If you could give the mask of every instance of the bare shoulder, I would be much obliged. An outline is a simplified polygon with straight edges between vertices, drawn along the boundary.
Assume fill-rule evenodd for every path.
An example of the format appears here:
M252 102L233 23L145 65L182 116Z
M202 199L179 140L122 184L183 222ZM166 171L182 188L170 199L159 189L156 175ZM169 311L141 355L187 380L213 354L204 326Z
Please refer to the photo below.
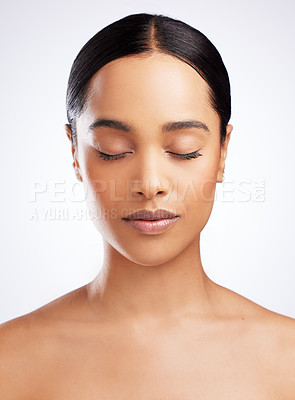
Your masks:
M0 324L0 388L1 400L35 399L39 399L38 394L42 393L48 381L48 379L56 364L56 356L60 354L61 344L60 338L67 337L69 330L69 324L75 320L75 313L77 313L76 304L78 308L82 306L81 298L84 292L83 288L79 288L25 315L21 316Z
M284 393L284 397L281 395L281 399L295 399L295 320L293 318L272 312L269 318L269 322L268 327L270 336L272 334L275 340L274 354L275 364L275 377L274 382L277 388L277 393L280 394ZM272 329L273 333L270 333Z
M269 338L270 343L278 345L280 349L287 348L295 351L295 319L291 317L272 311L241 295L229 289L225 288L224 302L228 303L234 311L235 314L240 314L244 320L248 320L249 326L261 333L266 342Z
M228 289L223 290L224 303L229 304L231 308L235 309L235 315L240 315L246 332L245 336L247 344L251 345L250 349L256 349L257 360L262 360L262 365L264 362L265 369L269 378L269 384L280 399L285 400L295 400L295 319L291 317L272 311Z
M33 316L28 315L16 318L0 325L0 387L1 399L5 400L16 399L34 399L34 394L37 390L36 386L39 379L35 380L45 371L41 367L42 362L41 359L45 360L46 356L44 352L48 352L49 341L46 341L46 335L42 335L40 330L37 326L36 321Z

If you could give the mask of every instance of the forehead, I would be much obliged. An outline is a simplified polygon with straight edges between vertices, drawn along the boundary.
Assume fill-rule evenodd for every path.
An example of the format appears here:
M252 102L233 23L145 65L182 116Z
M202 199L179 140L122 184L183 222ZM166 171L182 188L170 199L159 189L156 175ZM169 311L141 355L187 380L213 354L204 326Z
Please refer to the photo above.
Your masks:
M209 101L209 86L193 67L173 56L156 53L148 56L139 55L121 58L111 61L103 67L92 77L88 89L88 99L86 103L86 110L80 122L86 121L90 123L98 117L111 117L129 121L139 129L146 129L147 126L156 127L167 121L190 119L197 119L206 123L212 130L219 129L219 118Z
M162 110L166 107L174 109L181 107L188 110L205 107L209 106L209 101L208 92L209 88L207 84L193 68L186 63L172 56L163 54L156 53L148 56L134 56L117 59L107 64L102 68L92 77L88 90L89 105L95 107L100 106L108 107L108 105L112 107L117 106L121 108L127 107L133 103L151 111Z

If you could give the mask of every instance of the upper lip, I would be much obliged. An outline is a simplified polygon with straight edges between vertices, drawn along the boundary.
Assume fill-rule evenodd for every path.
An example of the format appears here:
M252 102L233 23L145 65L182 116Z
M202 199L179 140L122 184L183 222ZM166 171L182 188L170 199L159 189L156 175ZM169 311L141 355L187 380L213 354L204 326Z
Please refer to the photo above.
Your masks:
M128 216L122 219L129 219L136 220L134 219L147 220L157 220L169 218L173 218L177 216L176 214L167 210L163 209L158 209L154 211L146 210L140 210L134 213L127 215Z

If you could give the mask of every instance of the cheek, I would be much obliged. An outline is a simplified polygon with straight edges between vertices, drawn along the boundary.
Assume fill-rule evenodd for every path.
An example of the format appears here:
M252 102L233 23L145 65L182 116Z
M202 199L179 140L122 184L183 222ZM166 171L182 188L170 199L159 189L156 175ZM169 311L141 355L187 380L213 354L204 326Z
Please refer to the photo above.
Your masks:
M186 173L181 176L179 180L181 183L181 190L182 194L183 194L189 191L194 192L196 199L201 201L204 200L212 200L212 195L214 196L215 189L218 169L219 163L219 155L217 151L213 152L208 152L204 151L203 156L197 162L192 165L192 168L186 168Z
M187 169L187 173L180 182L178 190L178 200L182 203L182 207L188 219L194 221L194 227L201 231L206 224L211 213L214 201L219 160L218 152L214 152L209 155L204 153L204 159L200 162L195 164L194 168L190 169Z
M109 178L100 174L96 176L93 172L87 175L87 180L84 184L87 186L87 190L89 194L89 200L91 200L95 206L103 210L109 209L110 213L112 209L114 210L120 207L120 205L124 200L124 191L122 185L122 180L118 180L113 178Z
M84 185L85 191L87 191L87 207L100 215L99 225L104 225L104 229L108 228L104 224L116 219L121 218L122 214L121 208L122 209L126 201L126 189L127 185L124 173L119 174L119 170L115 166L113 162L101 162L101 160L97 160L97 156L95 154L91 154L88 158L85 159L84 170L85 174Z
M216 181L218 168L218 164L217 160L208 160L208 161L200 173L199 180L199 185L198 192L200 200L204 202L212 202L214 199L216 185Z
M109 189L111 184L110 179L106 174L105 168L100 168L99 163L97 157L94 150L90 148L89 149L85 148L80 152L79 157L80 168L82 169L84 190L87 207L94 216L95 212L100 218L107 205L107 200L106 200L109 196Z
M200 198L206 201L213 201L215 192L217 176L218 172L220 157L220 150L219 146L212 146L211 150L208 153L204 159L202 164L201 164L199 177L200 189Z

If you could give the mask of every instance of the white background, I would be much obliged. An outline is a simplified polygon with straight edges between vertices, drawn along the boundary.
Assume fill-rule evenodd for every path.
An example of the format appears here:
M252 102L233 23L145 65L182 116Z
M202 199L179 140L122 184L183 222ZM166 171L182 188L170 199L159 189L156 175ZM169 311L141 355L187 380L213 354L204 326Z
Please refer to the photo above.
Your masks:
M73 60L83 45L103 27L127 15L142 12L162 14L182 20L203 32L219 50L229 73L232 91L232 123L234 128L228 150L224 184L217 184L216 200L211 217L202 234L201 245L202 260L205 270L212 280L237 292L268 309L295 318L294 227L295 223L294 202L295 141L294 137L295 81L294 41L295 37L294 5L292 1L193 1L134 1L48 0L7 1L1 8L0 34L1 46L1 159L1 264L0 287L0 322L25 314L68 292L88 283L98 272L102 262L102 239L92 222L78 213L86 209L84 201L73 201L71 190L77 181L76 192L83 198L83 189L74 176L70 144L63 127L66 122L65 97L68 77ZM56 210L68 210L69 218L61 219L56 216ZM39 193L33 201L36 185Z

